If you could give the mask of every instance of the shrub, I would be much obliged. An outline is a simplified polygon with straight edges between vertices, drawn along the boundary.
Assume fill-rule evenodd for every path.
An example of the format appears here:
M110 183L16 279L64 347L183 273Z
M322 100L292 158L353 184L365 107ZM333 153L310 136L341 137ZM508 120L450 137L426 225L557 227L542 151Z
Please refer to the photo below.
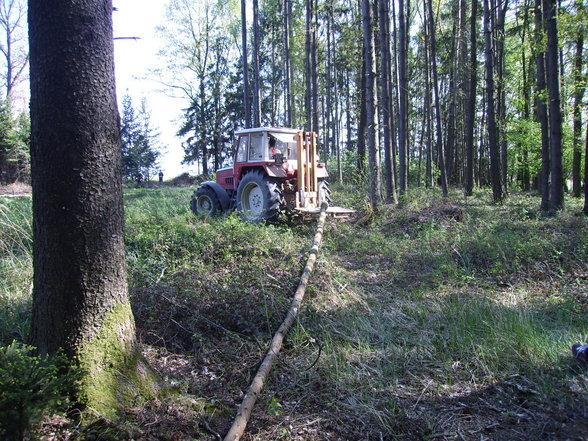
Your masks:
M15 342L6 347L0 347L0 437L4 440L22 440L30 426L36 424L46 412L56 410L62 402L65 389L65 376L60 374L66 364L66 359L64 355L48 356L37 356L33 354L33 347Z

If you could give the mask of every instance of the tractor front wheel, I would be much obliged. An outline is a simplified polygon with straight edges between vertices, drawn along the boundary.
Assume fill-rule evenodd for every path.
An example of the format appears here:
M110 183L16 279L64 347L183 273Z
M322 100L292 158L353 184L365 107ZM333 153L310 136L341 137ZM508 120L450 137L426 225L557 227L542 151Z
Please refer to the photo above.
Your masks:
M197 215L201 215L214 216L220 214L222 211L222 206L214 190L206 186L202 186L195 191L191 200L191 210Z
M239 184L237 192L237 210L243 219L251 222L258 223L265 220L269 221L273 221L277 219L279 215L281 200L281 192L277 183L259 170L253 170L244 175Z

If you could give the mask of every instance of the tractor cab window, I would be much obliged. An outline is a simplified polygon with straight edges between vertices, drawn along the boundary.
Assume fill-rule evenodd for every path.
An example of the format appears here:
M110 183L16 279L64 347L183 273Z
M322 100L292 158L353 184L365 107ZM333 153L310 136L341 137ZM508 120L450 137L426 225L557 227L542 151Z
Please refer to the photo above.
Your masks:
M264 144L264 132L260 133L251 133L251 139L249 151L249 161L262 161L264 157L263 156L264 148L263 150Z
M247 134L245 135L241 135L239 138L237 149L236 162L246 162L247 160L247 155L249 144L249 135Z
M290 133L269 132L270 143L273 148L277 149L284 157L284 159L297 159L297 148L296 143L294 138L296 134Z

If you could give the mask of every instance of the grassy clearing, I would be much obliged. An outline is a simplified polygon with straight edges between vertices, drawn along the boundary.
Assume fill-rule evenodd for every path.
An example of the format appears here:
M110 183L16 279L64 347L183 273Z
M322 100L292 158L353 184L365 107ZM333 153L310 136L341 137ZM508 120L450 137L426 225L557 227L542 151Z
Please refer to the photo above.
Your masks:
M324 273L332 278L330 294L315 301L317 328L327 343L321 365L323 375L341 395L333 400L345 404L350 413L367 413L383 433L401 435L412 427L421 437L454 430L459 422L459 406L442 423L436 412L454 401L480 395L478 406L488 401L506 403L494 419L503 420L515 404L523 422L542 408L545 413L563 408L570 413L568 423L575 421L587 408L588 383L585 370L570 359L570 343L587 339L588 311L586 307L588 224L585 217L575 216L581 207L573 205L556 218L543 218L536 210L537 198L514 195L502 206L487 206L488 195L482 194L466 202L454 194L450 204L431 200L429 194L411 194L404 209L385 208L363 229L351 224L335 224L326 234L327 240ZM465 431L476 432L490 425L481 412L477 422L462 423ZM529 426L529 431L542 429Z
M579 201L569 200L566 210L554 218L544 218L538 211L539 199L524 195L511 195L503 205L489 205L489 195L483 191L466 200L456 192L445 202L435 190L411 192L402 209L385 206L376 214L368 214L364 194L354 188L334 188L337 204L361 210L356 222L329 222L306 303L255 414L247 439L451 439L458 432L463 439L573 439L588 410L588 376L570 355L570 343L588 340L588 221L580 213ZM134 423L145 436L178 433L200 439L213 439L213 430L223 434L243 391L262 357L269 337L280 323L296 286L313 233L313 224L264 226L243 223L234 215L214 219L193 217L188 206L191 188L131 189L125 192L127 257L130 289L140 337L150 362L179 392L173 399L142 408ZM25 336L30 304L30 199L2 200L6 213L1 231L0 300L3 304L0 331L3 345ZM208 422L196 429L195 419ZM126 436L141 437L124 428Z

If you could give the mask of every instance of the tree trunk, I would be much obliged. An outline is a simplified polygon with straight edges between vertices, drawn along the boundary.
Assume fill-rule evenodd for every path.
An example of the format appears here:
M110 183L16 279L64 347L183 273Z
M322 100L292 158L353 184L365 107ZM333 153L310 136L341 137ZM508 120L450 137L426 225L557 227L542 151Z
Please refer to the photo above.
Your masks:
M312 29L312 0L306 0L306 22L305 45L305 95L306 131L314 131L313 125L312 92L312 71L311 67L312 59L312 39L311 35Z
M586 216L588 216L588 158L588 123L587 125L586 131L585 150L584 155L585 159L584 176L584 207L583 211Z
M559 52L558 43L557 4L556 0L545 0L546 10L547 49L546 64L546 69L547 87L549 98L549 109L550 159L551 182L550 187L550 203L549 210L551 213L563 209L564 202L563 183L562 127L561 106L560 101Z
M544 212L548 211L550 202L549 180L550 174L549 130L547 111L544 99L544 95L546 87L545 70L545 54L542 49L543 31L544 33L542 0L535 0L534 20L535 22L535 45L538 49L535 55L537 79L536 94L536 117L541 126L541 151L542 163L540 183L541 203L541 210Z
M388 0L378 0L379 10L379 27L381 51L380 87L381 91L381 101L384 141L385 174L386 190L386 202L397 204L396 186L394 179L394 164L392 160L392 155L393 143L391 129L392 114L391 110L390 93L390 45L389 22Z
M155 384L153 374L143 363L135 339L135 327L127 292L125 260L120 140L114 81L112 21L112 2L100 0L29 2L29 25L31 80L31 143L34 241L33 246L34 281L33 297L32 342L41 354L54 353L61 349L82 369L82 380L76 387L74 399L99 413L111 416L139 394L152 390Z
M497 15L494 21L496 25L493 34L495 35L492 55L495 61L494 65L496 73L496 81L494 81L496 88L496 92L495 96L496 102L495 107L497 111L497 140L499 147L500 165L500 169L502 189L502 195L506 194L508 190L508 156L506 134L506 98L504 74L505 50L504 51L505 37L505 21L508 8L508 0L503 0L504 2L501 9L497 5L494 9Z
M527 36L529 32L529 10L530 0L525 0L523 16L523 23L521 33L522 61L522 71L523 107L523 118L528 121L531 119L531 107L530 70L527 59L525 47ZM529 191L531 188L531 179L529 163L529 150L526 142L522 147L522 157L520 175L521 188L525 191Z
M500 202L503 198L501 181L500 160L500 155L498 141L498 130L496 124L494 88L494 59L491 41L492 37L490 26L490 16L491 12L488 0L484 0L484 19L485 53L486 85L487 125L488 141L490 152L490 159L491 179L494 202Z
M469 70L470 74L467 91L468 92L466 118L466 162L465 185L465 193L467 197L473 195L474 177L474 136L475 115L477 90L477 31L476 27L477 15L477 6L478 0L472 0L472 6L470 22L470 34L471 42Z
M436 119L436 140L438 161L441 177L442 194L445 199L448 194L446 169L442 135L441 111L440 107L439 86L436 56L436 46L435 27L432 3L432 0L428 0L428 8L427 21L429 29L430 50L430 54L432 65L433 86L434 98L434 103Z
M286 127L293 127L293 100L291 82L292 77L290 44L291 36L291 17L292 5L291 0L284 0L284 52L285 50L284 58L285 64L284 68L285 72L285 102L286 108L285 123Z
M399 16L399 47L398 51L399 83L398 89L399 97L398 128L399 179L399 191L401 196L406 194L408 184L407 179L408 176L407 171L408 166L407 149L408 121L408 95L407 62L407 39L406 8L405 0L398 0Z
M250 99L249 74L248 61L247 38L247 28L246 5L246 0L241 0L241 20L242 42L242 55L243 77L244 108L245 120L245 128L251 128L251 108Z
M312 121L313 131L319 133L319 113L318 80L318 74L317 69L318 65L317 52L317 43L318 25L316 17L317 11L316 0L311 0L311 69L310 69L312 85Z
M366 49L364 44L362 50L362 63L360 77L359 81L360 85L360 111L357 135L358 136L357 143L358 169L360 172L365 170L366 141L367 121L367 100L366 95L367 84L366 86L367 78L367 73L365 60L366 56L365 51Z
M369 180L369 196L372 209L376 210L379 202L378 174L377 169L379 165L377 159L375 104L376 75L374 61L374 50L373 41L372 18L370 0L362 0L362 22L364 53L364 61L366 74L365 91L366 119L368 158Z
M581 146L582 124L582 105L585 89L583 70L583 56L584 30L580 25L577 31L574 73L574 93L573 116L573 164L572 168L573 190L573 197L581 197L581 172L582 150ZM577 0L577 15L583 15L583 0Z
M260 45L259 16L258 0L252 0L253 12L253 74L254 78L253 91L253 123L254 127L261 127L261 107L260 84Z

